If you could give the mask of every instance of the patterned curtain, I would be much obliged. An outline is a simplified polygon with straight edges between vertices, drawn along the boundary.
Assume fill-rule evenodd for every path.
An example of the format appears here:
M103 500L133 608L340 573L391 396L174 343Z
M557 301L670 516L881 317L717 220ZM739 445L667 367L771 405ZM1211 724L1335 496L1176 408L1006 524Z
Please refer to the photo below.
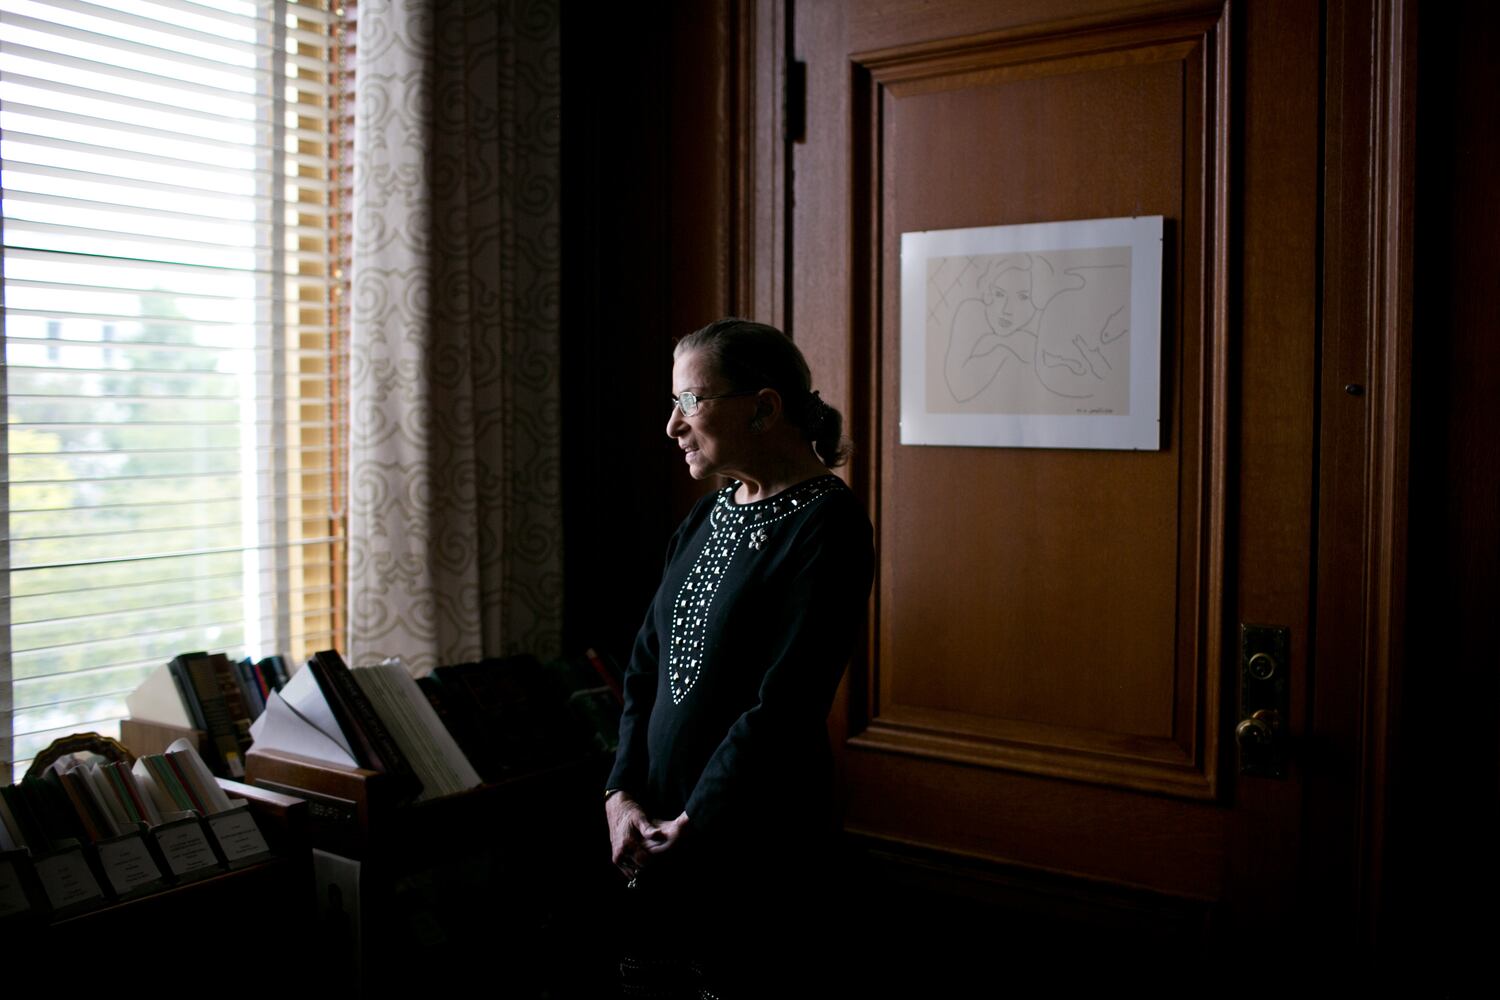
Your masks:
M358 17L351 405L349 660L361 664L399 654L411 670L521 651L555 656L562 631L558 305L560 44L556 0L361 0Z

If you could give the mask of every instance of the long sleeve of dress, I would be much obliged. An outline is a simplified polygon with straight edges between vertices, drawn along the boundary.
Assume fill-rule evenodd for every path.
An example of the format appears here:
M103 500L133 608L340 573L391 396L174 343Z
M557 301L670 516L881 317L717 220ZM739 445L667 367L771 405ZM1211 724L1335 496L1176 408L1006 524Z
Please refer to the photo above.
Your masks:
M649 613L637 636L623 680L624 703L619 728L619 742L614 766L605 788L621 789L638 798L646 782L649 760L647 745L648 722L655 699L661 646Z

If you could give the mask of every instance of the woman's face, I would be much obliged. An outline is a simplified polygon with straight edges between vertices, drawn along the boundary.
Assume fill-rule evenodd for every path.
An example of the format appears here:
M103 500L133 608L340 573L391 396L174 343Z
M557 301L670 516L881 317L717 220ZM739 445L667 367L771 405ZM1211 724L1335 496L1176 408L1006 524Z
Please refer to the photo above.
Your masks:
M1031 320L1035 312L1031 299L1031 282L1029 272L1016 268L1005 270L997 277L986 296L986 310L992 329L1001 334L1009 334L1022 327Z
M701 480L713 475L724 475L741 478L735 474L747 468L746 459L754 455L755 437L748 427L755 413L756 396L748 395L700 401L694 416L685 417L674 404L665 431L679 446L693 478ZM689 391L699 396L709 396L732 391L730 387L701 352L693 351L674 358L672 381L673 396Z

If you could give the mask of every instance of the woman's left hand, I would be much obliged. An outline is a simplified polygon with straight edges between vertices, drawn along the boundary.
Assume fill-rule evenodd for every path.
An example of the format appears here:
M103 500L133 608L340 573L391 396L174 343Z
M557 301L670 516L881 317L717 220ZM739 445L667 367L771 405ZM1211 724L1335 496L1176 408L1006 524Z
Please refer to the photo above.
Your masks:
M684 812L674 819L662 822L658 825L654 835L646 840L644 847L650 853L656 855L666 853L690 834L691 822L688 813Z
M625 876L631 878L638 874L652 852L650 846L652 841L660 837L660 830L626 791L620 791L608 797L604 804L611 837L612 861Z

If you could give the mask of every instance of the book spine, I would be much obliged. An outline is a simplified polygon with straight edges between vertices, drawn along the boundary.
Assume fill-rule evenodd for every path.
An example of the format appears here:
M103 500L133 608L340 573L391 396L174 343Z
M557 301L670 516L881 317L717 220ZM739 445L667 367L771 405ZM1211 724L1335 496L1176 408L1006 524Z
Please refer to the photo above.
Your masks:
M616 675L605 663L601 656L592 647L585 650L585 655L596 672L604 683L608 687L620 704L624 703L622 682Z
M284 657L279 654L276 654L263 659L259 664L270 671L265 678L272 688L279 691L290 681L290 674Z
M200 816L207 816L211 812L198 793L190 777L183 769L180 763L169 753L162 758L166 767L170 772L178 787L182 789L185 799L190 803L190 807L196 810Z
M117 836L124 830L130 829L130 820L127 812L111 788L109 780L97 762L86 766L79 766L74 768L80 775L107 822L111 836Z
M252 678L256 683L261 696L262 706L267 702L270 692L275 689L267 675L270 669L267 665L265 659L251 667Z
M145 814L134 787L133 777L121 762L112 762L102 766L102 773L130 821L137 824L145 821Z
M50 770L44 778L24 777L21 787L39 822L49 850L57 849L71 842L76 842L86 835L81 823L61 785L60 775Z
M180 696L193 722L194 728L207 733L207 727L202 708L192 682L187 665L190 660L202 657L205 653L189 653L174 657L168 664L169 672L178 688Z
M148 770L154 778L160 790L165 793L175 810L192 810L195 805L170 764L161 753L139 758L146 762Z
M251 721L264 712L263 694L257 679L253 662L248 657L232 664L233 673Z
M244 775L239 738L230 706L222 690L213 661L208 656L189 661L187 671L199 699L208 737L220 767L213 770L233 779Z
M135 804L142 821L151 826L157 825L161 819L155 800L143 781L139 778L134 769L122 762L112 765L118 774L126 792Z
M396 743L389 730L353 677L348 667L336 651L324 651L315 654L308 664L322 688L336 719L363 760L359 761L362 766L417 783L416 775L409 760Z
M251 743L249 732L251 717L244 693L235 675L234 666L224 653L216 653L211 656L210 660L220 693L223 698L233 725L241 759Z
M84 778L75 770L59 775L59 783L69 800L89 839L95 842L106 839L110 836L110 831L103 825L104 821L98 814L97 804L92 801L88 789L83 785Z

